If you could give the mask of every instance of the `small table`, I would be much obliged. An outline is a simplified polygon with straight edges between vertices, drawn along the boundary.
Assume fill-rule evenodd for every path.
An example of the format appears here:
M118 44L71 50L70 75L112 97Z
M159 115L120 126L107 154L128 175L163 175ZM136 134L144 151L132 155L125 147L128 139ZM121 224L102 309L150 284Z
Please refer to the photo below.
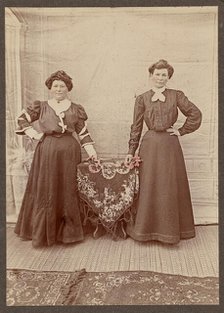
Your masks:
M92 237L98 238L99 236L98 232L100 227L104 229L108 233L112 234L113 238L116 239L120 237L126 238L125 226L124 222L128 222L132 217L132 206L139 190L138 169L138 162L133 162L128 168L120 159L112 159L114 160L87 161L79 164L77 168L77 177L79 194L80 196L81 210L84 216L84 226L88 220L96 227Z

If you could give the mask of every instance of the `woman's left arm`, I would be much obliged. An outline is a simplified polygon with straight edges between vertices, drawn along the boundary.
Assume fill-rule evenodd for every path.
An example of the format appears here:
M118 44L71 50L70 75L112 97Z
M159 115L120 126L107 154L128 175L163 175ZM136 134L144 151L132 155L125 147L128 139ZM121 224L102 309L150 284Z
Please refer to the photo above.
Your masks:
M177 105L181 112L187 117L185 122L182 127L181 126L178 130L181 136L195 131L196 130L200 127L202 119L202 114L198 107L194 104L187 98L183 92L178 90L177 93Z
M78 105L78 121L75 126L76 133L78 134L80 141L81 146L84 148L90 158L91 157L97 158L97 154L93 145L94 143L87 128L87 124L86 121L88 118L88 117L84 109L81 105Z

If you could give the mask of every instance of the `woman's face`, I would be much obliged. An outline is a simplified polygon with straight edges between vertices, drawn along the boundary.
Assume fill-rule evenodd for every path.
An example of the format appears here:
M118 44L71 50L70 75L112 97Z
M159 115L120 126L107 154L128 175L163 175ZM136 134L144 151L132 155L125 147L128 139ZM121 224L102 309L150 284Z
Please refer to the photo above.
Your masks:
M169 71L165 68L161 69L155 69L153 73L152 75L151 73L151 79L154 87L159 88L160 88L164 87L169 79L168 72Z
M51 87L51 91L53 98L54 98L58 101L60 101L66 98L67 98L68 90L68 89L64 81L58 80L54 80Z

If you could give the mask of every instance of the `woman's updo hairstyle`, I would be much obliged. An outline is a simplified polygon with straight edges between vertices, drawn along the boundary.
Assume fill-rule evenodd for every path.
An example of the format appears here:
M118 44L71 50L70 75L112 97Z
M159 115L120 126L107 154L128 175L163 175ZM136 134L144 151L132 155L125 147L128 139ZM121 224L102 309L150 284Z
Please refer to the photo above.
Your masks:
M162 59L157 62L151 65L148 70L150 74L153 74L155 69L165 69L163 68L167 69L168 73L168 77L171 78L174 72L174 68L165 60Z
M54 80L59 80L63 81L66 85L68 89L68 91L71 91L73 87L72 79L65 71L61 70L58 71L50 75L50 77L45 81L45 85L46 85L48 89L51 89L52 85Z

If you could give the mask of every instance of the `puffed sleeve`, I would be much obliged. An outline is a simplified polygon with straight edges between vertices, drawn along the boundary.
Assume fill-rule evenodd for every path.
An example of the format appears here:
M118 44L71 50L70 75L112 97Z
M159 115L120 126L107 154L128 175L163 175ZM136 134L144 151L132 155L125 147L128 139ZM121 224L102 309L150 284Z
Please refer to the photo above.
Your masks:
M88 118L88 117L83 107L79 104L78 105L77 112L78 116L78 120L75 126L76 133L78 134L80 141L81 146L84 147L85 145L89 145L94 143L87 128L87 124L86 122Z
M202 119L202 115L201 111L197 108L198 107L191 102L190 102L183 92L178 90L177 93L177 105L181 112L187 117L185 122L183 126L178 129L180 133L181 136L195 131L196 130L200 127Z
M138 147L140 138L141 136L143 125L145 108L144 104L144 100L142 95L141 95L136 98L134 110L133 123L131 126L130 138L129 143L129 149L128 154L130 154L134 155L134 154Z
M41 103L38 99L36 102L35 100L32 104L28 105L26 109L23 109L21 113L17 119L18 128L15 130L16 134L25 135L25 130L31 128L31 123L39 119L41 106Z

